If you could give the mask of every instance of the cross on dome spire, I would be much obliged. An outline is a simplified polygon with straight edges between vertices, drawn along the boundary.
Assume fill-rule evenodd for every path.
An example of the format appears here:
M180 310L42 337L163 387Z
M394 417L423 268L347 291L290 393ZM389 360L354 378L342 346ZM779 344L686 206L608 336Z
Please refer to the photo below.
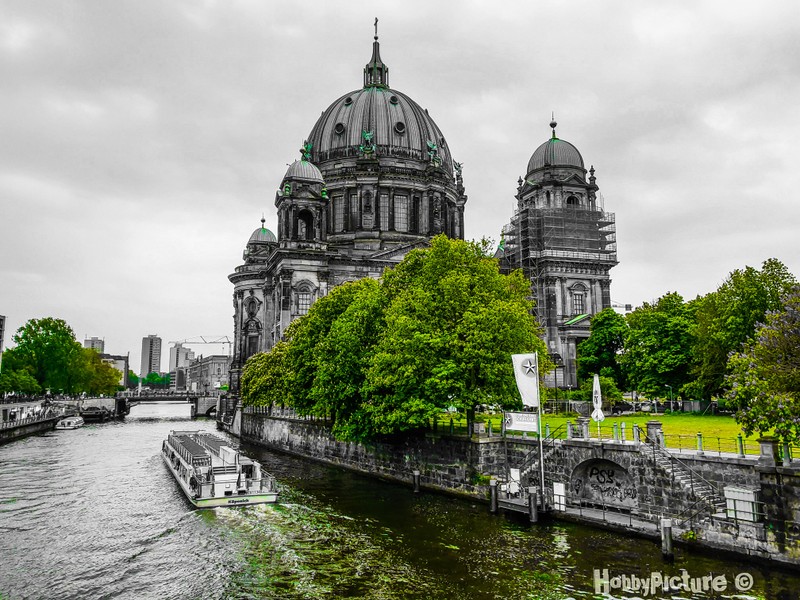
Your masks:
M372 56L370 62L364 67L364 87L388 87L388 67L382 62L379 52L379 46L377 29L378 19L376 16L374 25L375 31Z
M556 132L557 122L555 121L554 112L552 112L551 115L551 120L550 124L549 124L552 129L552 139L557 139Z

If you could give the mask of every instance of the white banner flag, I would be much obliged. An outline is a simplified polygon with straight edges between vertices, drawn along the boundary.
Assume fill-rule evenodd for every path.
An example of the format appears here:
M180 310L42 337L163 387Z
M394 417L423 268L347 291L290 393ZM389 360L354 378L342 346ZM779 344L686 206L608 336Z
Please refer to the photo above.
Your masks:
M539 385L538 362L538 353L531 354L516 354L512 355L512 359L516 381L522 399L523 405L533 407L539 407Z
M506 431L511 430L516 431L535 432L539 432L538 423L538 413L516 413L508 412L504 414L504 422Z
M595 373L593 381L593 391L592 395L593 399L593 406L592 419L597 422L603 421L605 417L602 411L602 402L601 389L599 380L599 376Z

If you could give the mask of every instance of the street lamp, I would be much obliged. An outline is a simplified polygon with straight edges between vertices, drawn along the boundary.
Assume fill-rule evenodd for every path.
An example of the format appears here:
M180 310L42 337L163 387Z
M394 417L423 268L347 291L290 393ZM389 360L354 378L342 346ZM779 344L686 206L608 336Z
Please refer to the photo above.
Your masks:
M670 410L673 411L674 410L673 405L673 403L672 386L668 385L665 384L665 387L669 389L670 406Z

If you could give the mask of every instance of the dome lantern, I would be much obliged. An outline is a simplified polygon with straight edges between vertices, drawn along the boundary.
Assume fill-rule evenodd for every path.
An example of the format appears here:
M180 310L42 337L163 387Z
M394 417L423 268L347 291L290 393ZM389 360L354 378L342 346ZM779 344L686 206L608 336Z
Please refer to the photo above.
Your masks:
M364 87L377 87L388 88L388 67L382 61L380 57L377 30L378 20L376 16L375 23L375 33L373 45L373 51L371 59L364 69Z

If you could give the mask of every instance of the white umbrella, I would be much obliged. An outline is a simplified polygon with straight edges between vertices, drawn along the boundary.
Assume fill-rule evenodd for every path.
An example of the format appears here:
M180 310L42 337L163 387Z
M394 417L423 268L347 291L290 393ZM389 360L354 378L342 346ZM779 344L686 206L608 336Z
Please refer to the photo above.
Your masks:
M592 397L594 409L591 416L593 420L598 423L598 437L600 437L600 422L604 420L605 417L602 411L602 400L599 375L595 373L593 381L593 390Z

